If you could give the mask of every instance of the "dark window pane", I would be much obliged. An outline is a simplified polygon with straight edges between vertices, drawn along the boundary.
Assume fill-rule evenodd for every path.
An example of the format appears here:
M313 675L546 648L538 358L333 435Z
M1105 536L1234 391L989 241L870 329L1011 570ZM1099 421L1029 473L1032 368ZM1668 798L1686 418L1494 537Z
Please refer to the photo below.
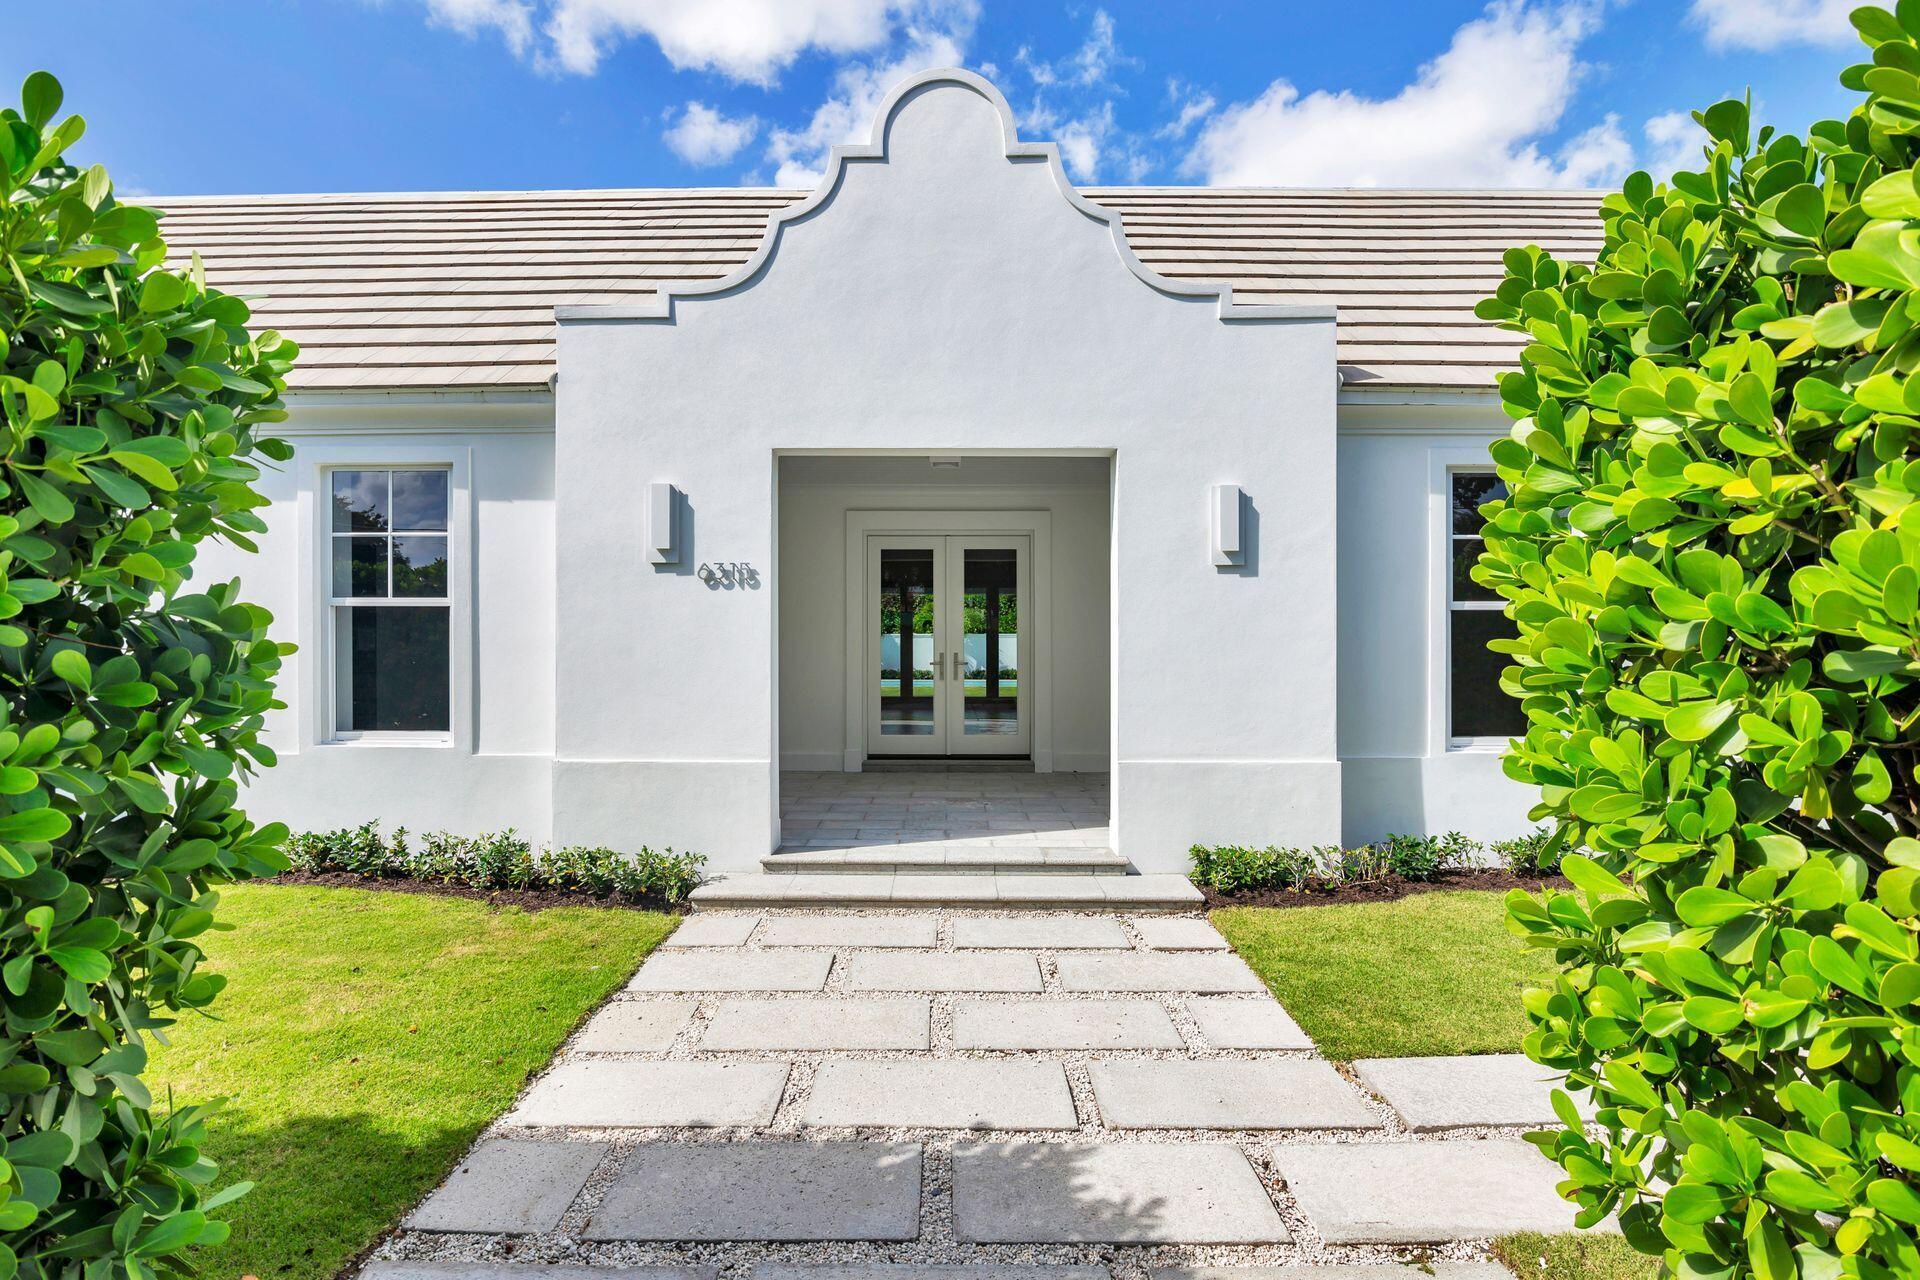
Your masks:
M1496 592L1472 580L1470 572L1484 549L1484 543L1478 538L1452 538L1452 599L1456 601L1492 601L1500 598Z
M880 731L883 736L931 736L935 730L934 644L934 554L932 550L883 548L880 553L879 678L881 682Z
M1514 623L1495 610L1451 610L1451 736L1455 738L1506 738L1522 734L1526 725L1519 701L1501 691L1497 682L1502 669L1511 664L1507 655L1489 651L1486 646L1491 639L1511 639L1517 634Z
M448 473L442 469L392 472L392 502L393 528L404 530L445 530L448 526Z
M349 607L336 610L336 727L342 731L447 731L450 727L450 610L440 607Z
M389 539L383 537L334 537L333 542L333 594L337 597L385 597L388 593L387 558Z
M337 531L384 531L389 528L388 473L384 471L336 471L331 473L333 512L333 529Z
M1451 531L1456 534L1478 533L1485 523L1476 508L1487 502L1507 497L1506 486L1495 475L1482 473L1454 473L1451 478L1452 486L1452 512Z
M393 541L393 594L398 597L418 597L445 598L447 594L447 539L443 537L395 537Z

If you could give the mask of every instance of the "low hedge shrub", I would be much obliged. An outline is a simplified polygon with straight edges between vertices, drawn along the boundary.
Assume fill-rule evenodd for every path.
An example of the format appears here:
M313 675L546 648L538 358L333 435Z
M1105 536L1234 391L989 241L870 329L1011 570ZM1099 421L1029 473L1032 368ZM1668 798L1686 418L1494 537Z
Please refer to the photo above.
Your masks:
M551 891L679 901L700 883L704 855L641 847L636 853L602 847L568 846L552 850L534 845L511 830L468 837L438 830L420 836L416 844L404 827L384 838L376 821L355 827L294 834L285 849L294 870L308 874L346 873L384 879L405 879L485 890Z
M1558 853L1548 858L1549 832L1538 830L1525 836L1480 844L1455 831L1441 836L1390 835L1374 843L1354 847L1318 846L1311 848L1194 845L1191 850L1191 880L1226 893L1272 889L1302 889L1374 882L1393 876L1413 882L1428 882L1454 871L1497 866L1521 874L1555 874L1558 869Z

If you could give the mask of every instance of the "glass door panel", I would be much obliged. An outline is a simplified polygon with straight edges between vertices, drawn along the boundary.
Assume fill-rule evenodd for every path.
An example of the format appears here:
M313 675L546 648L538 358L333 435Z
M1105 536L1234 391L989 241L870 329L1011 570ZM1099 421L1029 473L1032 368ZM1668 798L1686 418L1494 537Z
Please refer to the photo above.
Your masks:
M942 575L940 539L875 539L870 549L871 700L873 709L869 717L869 752L875 755L944 753L944 717L938 694L936 663L940 656L938 589Z
M1021 614L1028 586L1028 539L1020 536L954 536L947 537L947 580L954 585L952 606L946 610L953 632L949 640L953 678L946 690L950 704L947 755L1021 756L1031 749L1024 676L1029 668L1022 635Z
M967 548L961 550L962 568L962 730L965 735L1013 736L1019 732L1018 592L1016 552L1011 548Z

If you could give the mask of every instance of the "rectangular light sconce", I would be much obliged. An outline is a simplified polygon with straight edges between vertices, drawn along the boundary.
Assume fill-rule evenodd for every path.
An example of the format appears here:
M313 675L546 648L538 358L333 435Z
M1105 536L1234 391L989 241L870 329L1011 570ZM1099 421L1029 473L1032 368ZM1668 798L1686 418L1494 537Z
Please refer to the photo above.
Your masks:
M1210 514L1212 563L1219 568L1244 565L1244 551L1242 521L1242 489L1236 485L1214 485L1211 490Z
M655 482L649 485L648 521L649 529L649 563L656 565L673 565L678 563L680 554L677 538L677 510L679 495L674 485L664 482Z

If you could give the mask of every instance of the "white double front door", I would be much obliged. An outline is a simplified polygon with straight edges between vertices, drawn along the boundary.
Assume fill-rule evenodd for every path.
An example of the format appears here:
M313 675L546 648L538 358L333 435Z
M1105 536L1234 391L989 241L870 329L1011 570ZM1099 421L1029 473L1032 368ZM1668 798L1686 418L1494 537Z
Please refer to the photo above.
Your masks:
M1032 748L1026 679L1028 652L1022 641L1021 615L1030 591L1030 538L1025 535L869 536L867 557L868 679L867 755L872 756L1027 756Z

